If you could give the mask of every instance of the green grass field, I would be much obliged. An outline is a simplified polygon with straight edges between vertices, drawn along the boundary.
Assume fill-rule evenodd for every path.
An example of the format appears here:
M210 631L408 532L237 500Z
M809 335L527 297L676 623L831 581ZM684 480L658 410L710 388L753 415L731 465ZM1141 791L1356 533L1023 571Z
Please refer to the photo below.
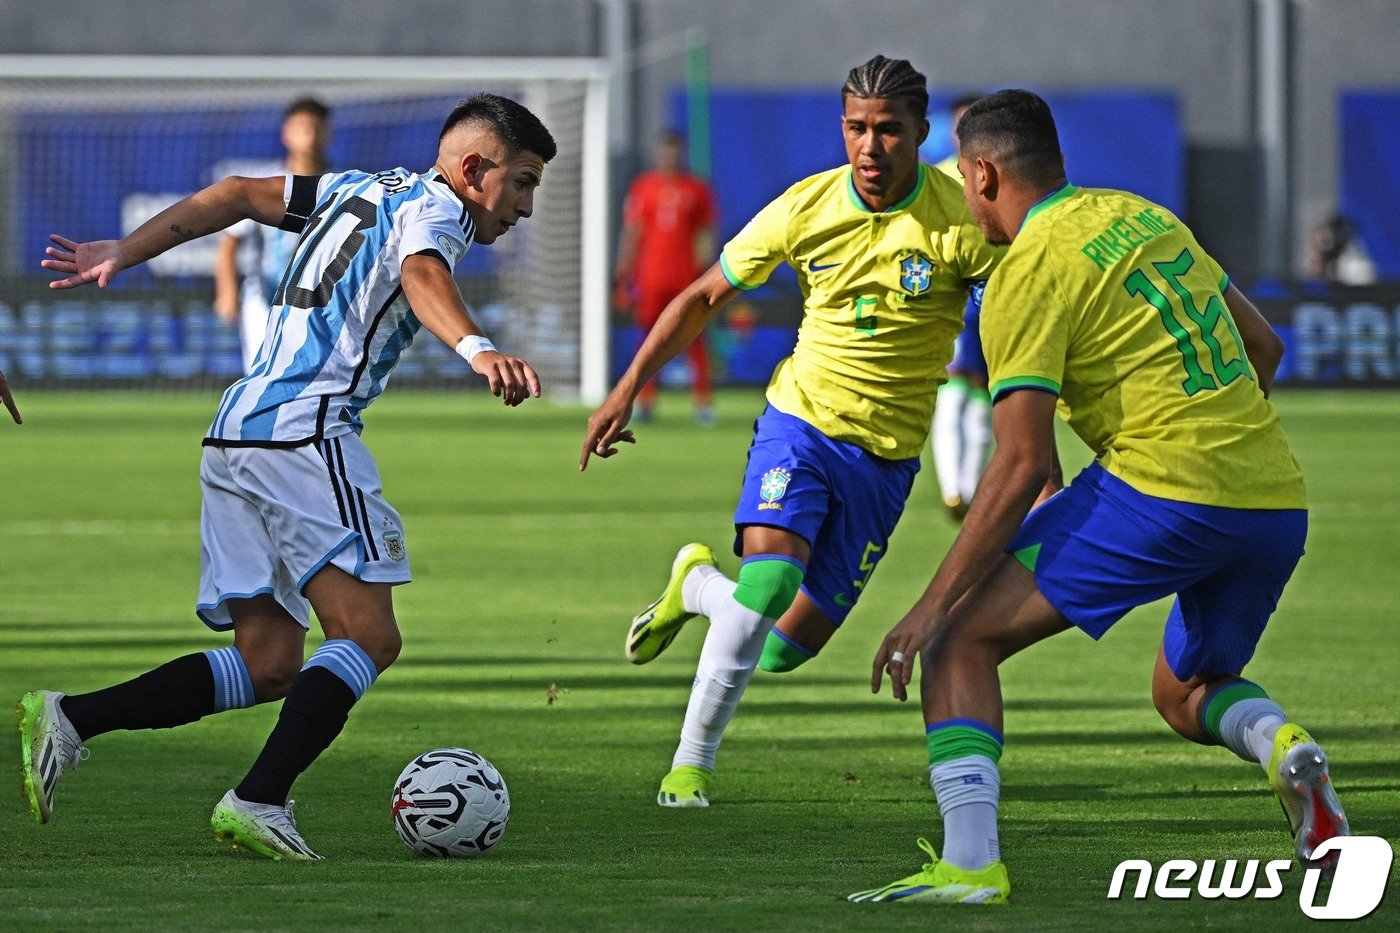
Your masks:
M585 412L536 402L509 412L476 395L464 398L391 391L371 414L367 437L407 527L416 581L396 593L405 651L353 713L345 734L296 786L301 827L325 863L279 865L216 847L207 828L212 804L243 775L275 718L275 707L233 712L174 731L112 734L91 742L91 759L61 784L55 823L36 826L14 790L0 813L0 928L74 928L873 929L955 924L968 929L1285 929L1303 925L1296 868L1278 901L1106 901L1112 868L1123 858L1287 858L1291 848L1262 774L1227 753L1179 741L1153 713L1148 687L1165 604L1137 610L1098 645L1071 631L1008 664L1002 841L1015 903L983 910L846 904L845 895L918 869L917 835L940 841L918 709L868 692L869 660L879 640L921 589L955 530L939 513L931 469L921 474L908 512L864 600L823 656L789 676L758 674L720 753L720 779L709 811L659 811L652 799L668 767L703 631L699 621L656 663L635 669L620 654L626 620L655 594L677 545L697 538L724 547L758 393L725 394L717 429L694 428L685 399L665 398L659 423L642 427L640 445L579 475L576 466ZM195 620L199 439L216 403L212 396L23 394L24 427L1 424L0 699L40 686L77 693L133 676L173 656L226 643ZM1309 551L1249 672L1327 746L1354 832L1400 838L1400 643L1395 628L1400 498L1400 394L1289 392L1278 400L1308 477L1314 507ZM514 813L503 843L484 860L432 861L412 856L388 821L390 784L410 757L439 745L463 745L489 756L509 781ZM1400 917L1399 893L1365 923L1392 926ZM0 747L8 780L18 774L18 741Z

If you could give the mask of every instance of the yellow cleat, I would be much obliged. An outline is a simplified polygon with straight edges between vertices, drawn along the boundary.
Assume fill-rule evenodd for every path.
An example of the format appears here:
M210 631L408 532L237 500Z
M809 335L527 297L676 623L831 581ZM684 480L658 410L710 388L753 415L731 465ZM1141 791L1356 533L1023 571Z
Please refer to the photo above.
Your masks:
M714 775L713 771L695 765L683 765L675 768L663 778L657 797L658 806L673 808L706 808L709 804L707 794L709 784Z
M972 870L962 869L938 858L936 851L926 839L920 838L917 843L932 859L920 872L880 888L854 893L847 898L853 902L874 903L907 902L957 904L998 904L1007 902L1010 895L1009 879L1003 862L996 861L982 869Z
M717 562L711 549L703 544L691 543L681 548L674 561L667 586L659 598L634 617L628 631L624 648L627 659L634 664L649 663L669 646L685 623L696 615L685 610L682 595L682 585L690 571L701 565L715 566Z

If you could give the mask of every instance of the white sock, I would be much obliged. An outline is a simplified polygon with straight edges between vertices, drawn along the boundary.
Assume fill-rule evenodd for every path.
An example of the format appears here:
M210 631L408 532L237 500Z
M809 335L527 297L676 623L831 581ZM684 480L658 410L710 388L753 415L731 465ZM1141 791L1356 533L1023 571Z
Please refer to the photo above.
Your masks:
M931 782L944 823L944 837L941 858L962 869L973 870L984 868L1000 858L997 819L999 796L999 770L997 764L985 756L973 755L940 763L930 767Z
M937 393L933 425L933 460L938 481L944 498L949 499L960 494L960 480L961 464L964 458L962 430L963 412L968 396L966 386L956 380L940 387Z
M990 401L977 391L968 395L962 414L961 425L963 447L957 487L965 502L971 502L986 466L988 454L992 439Z
M1228 707L1221 717L1219 728L1221 741L1232 751L1246 761L1256 761L1267 771L1272 755L1274 739L1279 728L1287 720L1284 712L1272 699L1255 697L1238 701Z
M741 605L733 597L736 584L716 570L702 576L696 569L685 580L683 592L687 610L700 612L709 617L711 623L704 642L672 767L694 765L713 770L718 746L760 658L765 640L775 621ZM689 591L694 579L694 593Z
M724 575L718 568L710 564L701 564L691 569L682 583L682 600L685 610L689 612L708 615L704 608L705 591L710 583L717 583L721 581L728 586L721 587L724 597L731 597L736 583Z

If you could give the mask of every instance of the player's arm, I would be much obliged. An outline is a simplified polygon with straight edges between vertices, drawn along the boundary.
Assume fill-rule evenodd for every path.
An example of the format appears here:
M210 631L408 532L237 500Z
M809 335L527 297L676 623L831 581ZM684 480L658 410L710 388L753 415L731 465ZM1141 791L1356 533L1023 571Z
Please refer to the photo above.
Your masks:
M876 655L872 671L871 692L878 692L886 669L890 674L892 691L897 700L905 700L915 657L932 642L946 623L951 607L990 569L1003 552L1052 475L1058 470L1054 437L1056 394L1028 388L1010 392L997 401L992 411L996 448L956 540L921 598L885 638Z
M15 424L22 424L22 418L14 401L3 372L0 372L0 401L8 411Z
M615 284L620 287L629 283L633 277L636 256L641 237L641 227L637 222L631 219L626 219L621 232L614 274Z
M720 307L739 291L725 276L720 263L716 263L667 305L626 371L609 395L590 417L579 464L581 470L585 469L591 456L609 457L618 452L614 446L618 442L633 442L633 435L625 429L630 418L633 402L642 387L693 340L697 337Z
M219 318L225 322L232 323L237 319L238 305L238 290L237 257L239 246L239 239L227 233L220 237L216 253L213 272L215 288L214 309Z
M1225 291L1224 298L1228 310L1234 322L1249 361L1256 373L1259 387L1267 398L1284 350L1283 342L1249 299L1231 283Z
M446 264L438 255L420 253L404 258L401 272L401 286L415 316L438 340L455 349L468 337L485 338L484 333L472 318ZM540 397L539 377L526 362L491 349L473 353L469 364L474 371L486 377L493 394L500 397L507 406L516 406L531 396Z
M78 243L56 234L49 236L55 245L45 249L49 258L42 261L41 266L66 276L48 283L52 289L67 289L95 282L104 288L117 273L155 257L184 242L216 232L246 218L272 226L280 225L287 213L284 177L257 178L230 176L166 208L122 239Z

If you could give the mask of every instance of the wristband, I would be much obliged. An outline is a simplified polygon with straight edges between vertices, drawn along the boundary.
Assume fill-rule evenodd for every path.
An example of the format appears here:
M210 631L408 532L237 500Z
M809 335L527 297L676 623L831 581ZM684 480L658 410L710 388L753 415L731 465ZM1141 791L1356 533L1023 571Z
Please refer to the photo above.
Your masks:
M460 356L470 365L477 354L485 351L498 352L489 339L481 336L466 335L455 345L455 352Z

